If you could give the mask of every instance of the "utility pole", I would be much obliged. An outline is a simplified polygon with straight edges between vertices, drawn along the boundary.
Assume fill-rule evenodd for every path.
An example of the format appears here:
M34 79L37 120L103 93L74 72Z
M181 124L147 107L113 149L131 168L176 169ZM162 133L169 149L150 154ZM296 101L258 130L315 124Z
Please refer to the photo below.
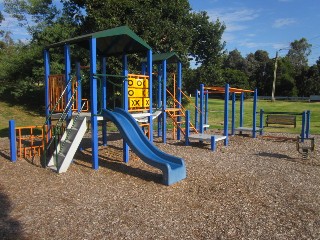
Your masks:
M274 93L275 95L275 85L276 81L277 67L278 63L277 65L278 57L278 53L281 49L278 51L276 51L275 63L274 70L274 76L272 88L272 92L271 101L274 102L275 100Z

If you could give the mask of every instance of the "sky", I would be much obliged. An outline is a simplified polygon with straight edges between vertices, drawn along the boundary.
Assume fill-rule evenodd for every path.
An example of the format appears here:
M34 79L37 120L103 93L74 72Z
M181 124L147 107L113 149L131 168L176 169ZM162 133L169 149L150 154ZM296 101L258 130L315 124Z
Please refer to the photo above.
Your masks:
M236 49L241 52L243 57L250 53L254 53L257 50L264 50L268 52L270 58L274 58L278 50L281 57L287 54L287 49L294 40L299 40L303 37L307 39L308 43L312 44L312 53L309 58L309 65L313 64L319 59L320 53L320 0L189 0L190 5L194 11L206 11L211 21L215 22L218 19L227 26L222 39L226 42L226 50L229 51Z
M191 6L194 11L206 11L210 17L210 20L214 22L218 19L226 25L226 29L222 40L226 42L226 50L229 51L236 49L240 51L243 57L250 53L254 53L257 50L266 50L269 54L269 58L274 58L277 50L280 56L284 56L287 52L285 49L289 47L290 43L303 37L307 39L312 46L312 53L309 58L309 64L312 65L319 59L320 53L320 0L189 0ZM19 39L26 42L30 37L24 28L18 27L18 22L7 14L3 12L3 0L0 0L0 10L4 14L5 20L1 25L0 29L12 32L12 36L15 40ZM53 1L59 2L59 0Z

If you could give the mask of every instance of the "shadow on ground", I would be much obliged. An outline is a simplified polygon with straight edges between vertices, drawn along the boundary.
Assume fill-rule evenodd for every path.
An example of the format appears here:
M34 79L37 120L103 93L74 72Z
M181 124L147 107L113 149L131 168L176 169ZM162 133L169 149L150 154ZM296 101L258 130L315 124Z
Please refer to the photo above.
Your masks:
M7 195L3 193L1 187L0 189L0 239L25 239L27 238L23 235L22 228L20 222L10 217L10 212L12 208L10 201Z
M109 146L107 151L112 152L112 153L117 152L116 154L109 154L107 155L99 154L98 159L99 157L99 167L107 168L108 169L135 177L142 179L146 181L151 181L157 183L162 183L162 174L151 172L140 168L136 168L128 165L121 161L122 155L119 158L119 152L123 153L121 148L114 146ZM74 164L81 165L82 167L91 168L92 158L92 153L91 148L88 148L76 153L75 159L78 161L74 161ZM135 161L143 161L138 159Z

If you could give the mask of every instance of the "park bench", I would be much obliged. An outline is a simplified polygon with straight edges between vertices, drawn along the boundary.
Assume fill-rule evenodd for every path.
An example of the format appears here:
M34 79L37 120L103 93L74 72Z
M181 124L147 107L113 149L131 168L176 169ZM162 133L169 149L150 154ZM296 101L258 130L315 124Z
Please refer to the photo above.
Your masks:
M283 115L269 114L271 115L267 115L266 120L266 126L268 127L269 124L289 125L293 125L295 129L296 127L296 116L292 115Z

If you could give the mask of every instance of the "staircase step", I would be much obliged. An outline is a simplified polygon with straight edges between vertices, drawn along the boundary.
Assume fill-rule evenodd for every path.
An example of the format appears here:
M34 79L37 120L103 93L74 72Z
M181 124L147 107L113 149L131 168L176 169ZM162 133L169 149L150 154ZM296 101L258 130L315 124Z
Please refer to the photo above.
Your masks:
M66 142L61 142L62 145L60 146L62 147L60 151L59 152L63 154L66 154L69 150L72 144L72 142L68 140L64 141Z

